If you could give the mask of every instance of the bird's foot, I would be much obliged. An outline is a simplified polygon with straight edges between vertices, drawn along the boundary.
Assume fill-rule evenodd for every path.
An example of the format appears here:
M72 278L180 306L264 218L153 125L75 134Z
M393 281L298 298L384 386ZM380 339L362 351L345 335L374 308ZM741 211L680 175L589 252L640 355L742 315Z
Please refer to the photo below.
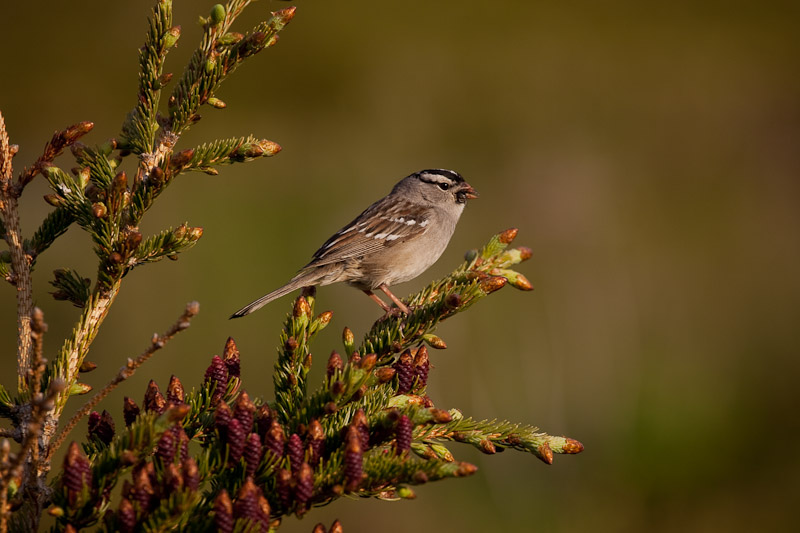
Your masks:
M402 310L396 307L390 307L392 308L387 307L384 311L384 313L379 320L381 322L396 318L402 317L407 315Z
M387 315L398 318L400 317L409 316L409 312L406 308L406 310L401 309L397 307L392 307L387 311Z

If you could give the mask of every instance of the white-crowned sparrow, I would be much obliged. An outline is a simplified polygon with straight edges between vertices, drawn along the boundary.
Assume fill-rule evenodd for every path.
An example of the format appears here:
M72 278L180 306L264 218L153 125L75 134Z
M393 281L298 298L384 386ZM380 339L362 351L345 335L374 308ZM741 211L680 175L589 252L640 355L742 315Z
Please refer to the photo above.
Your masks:
M468 199L477 198L477 193L457 172L444 169L429 169L412 174L397 183L389 194L371 205L356 218L326 241L313 255L313 259L285 285L254 301L234 313L230 318L237 318L249 314L270 302L299 288L345 282L363 291L389 313L390 307L371 291L380 288L404 313L409 314L407 306L388 290L390 285L413 279L432 265L445 250Z

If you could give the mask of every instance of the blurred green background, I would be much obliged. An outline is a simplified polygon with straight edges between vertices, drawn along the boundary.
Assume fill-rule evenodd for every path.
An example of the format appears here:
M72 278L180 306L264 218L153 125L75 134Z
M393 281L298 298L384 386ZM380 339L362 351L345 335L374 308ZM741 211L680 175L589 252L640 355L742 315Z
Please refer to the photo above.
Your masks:
M210 109L179 145L184 148L212 138L252 133L279 142L285 150L273 159L220 169L220 176L187 175L170 187L145 221L145 234L186 221L206 228L200 244L175 263L169 261L136 270L129 277L88 358L100 367L85 380L99 388L146 345L153 332L165 330L191 299L202 303L193 327L175 340L103 404L120 423L123 395L140 400L151 377L164 387L173 372L192 388L231 334L242 351L246 386L251 394L271 394L271 367L280 323L291 302L288 297L242 320L228 322L229 313L287 280L325 239L405 175L428 166L458 169L482 195L471 202L445 255L427 274L395 291L405 295L457 266L465 250L483 244L492 233L515 225L535 256L521 268L537 288L532 294L506 289L439 328L450 349L434 354L430 395L439 408L458 407L469 415L523 421L582 440L587 450L579 456L557 456L553 467L518 452L486 457L464 447L453 447L458 457L481 467L471 478L419 487L416 502L341 501L284 524L287 532L309 532L314 523L340 517L347 531L770 531L795 527L800 476L798 400L800 164L800 5L796 2L542 2L536 1L299 2L296 18L276 46L245 64L218 93L229 109ZM99 143L117 134L125 114L134 105L137 61L152 0L5 3L0 38L4 51L0 104L13 142L21 146L15 169L31 163L54 130L84 119L97 124L86 142ZM51 358L79 312L47 295L53 268L70 267L94 276L90 241L73 228L37 264L34 295L50 326L45 349ZM361 335L380 312L367 298L344 285L319 290L319 310L334 309L334 322L316 343L317 362L325 359L346 324ZM179 74L201 32L194 22L212 3L176 1L175 16L184 33L167 66ZM15 346L14 289L3 285L1 313L2 384L13 387ZM29 235L47 210L44 181L38 178L23 198L23 225ZM244 30L286 3L262 1L249 8L238 29Z

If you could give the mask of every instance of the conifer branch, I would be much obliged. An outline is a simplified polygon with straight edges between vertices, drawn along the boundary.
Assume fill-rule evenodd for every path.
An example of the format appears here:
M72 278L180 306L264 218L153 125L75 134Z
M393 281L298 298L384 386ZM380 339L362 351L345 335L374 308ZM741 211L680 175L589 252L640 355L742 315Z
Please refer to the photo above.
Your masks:
M25 388L27 375L31 367L31 316L33 311L32 286L29 261L24 249L19 223L18 200L18 192L12 180L12 159L15 152L11 147L2 112L0 114L0 211L4 225L4 237L9 246L12 266L11 279L17 290L17 314L18 344L17 354L18 368L18 389L21 393Z
M47 361L43 356L44 334L48 331L48 326L44 321L44 313L40 308L34 307L31 323L31 339L33 346L32 353L33 357L29 375L27 380L28 388L35 396L41 392L43 375L46 370L46 365Z
M64 383L58 379L50 382L46 396L39 393L33 399L31 406L31 412L25 430L20 451L16 456L8 473L9 479L19 477L19 473L23 467L31 450L35 448L47 416L48 412L53 409L53 401L56 396L64 387ZM31 468L31 473L35 475L35 471Z
M91 131L95 125L91 122L85 121L73 125L60 132L55 132L53 136L45 146L43 153L35 162L31 167L25 169L18 179L15 195L19 196L24 188L44 167L49 165L62 153L64 149L73 145L82 137Z
M310 344L314 336L328 324L332 316L330 312L323 313L315 318L313 314L315 298L312 288L296 299L292 313L287 319L280 338L282 346L278 350L278 358L275 363L274 380L276 395L275 405L281 421L292 429L296 422L293 417L306 397L306 378L311 366Z
M74 221L74 217L65 208L58 207L48 214L31 239L27 241L25 247L28 251L33 265L37 257L52 245L55 240L66 232L69 227Z
M335 352L330 356L322 386L313 394L307 396L305 380L312 362L309 356L312 337L332 319L329 312L314 316L314 290L307 290L295 300L280 337L282 342L274 374L276 401L264 403L241 390L239 351L229 338L222 357L213 357L201 389L185 394L178 378L171 379L165 399L152 380L145 395L145 414L128 398L124 408L129 431L114 437L112 428L96 412L85 457L72 447L64 466L62 488L56 494L60 525L84 526L105 518L105 531L186 526L189 515L197 517L192 526L199 531L235 531L252 527L266 528L273 521L289 514L304 515L314 506L327 504L345 494L391 500L414 498L413 485L474 474L476 466L457 460L445 443L464 443L490 454L509 447L530 453L550 464L555 453L579 453L583 446L572 438L551 436L530 425L494 420L475 421L456 410L438 410L425 394L430 364L425 342L440 345L425 333L400 327L391 352L380 367L378 354L358 354L351 331L346 328L343 337L348 363ZM496 269L505 269L503 279L520 279L509 267L530 255L526 249L506 249L514 232L504 232L447 277L408 299L423 302L415 312L431 318L454 315L454 306L439 306L441 299L452 300L453 290L463 291L463 283L484 282L498 276ZM118 511L108 513L108 491L129 471L132 481L126 483ZM174 413L172 427L165 429L163 419L154 417L165 410ZM492 291L463 292L465 305ZM200 442L203 451L189 457L188 441ZM188 471L178 470L180 464L190 464ZM205 495L198 490L205 484L210 484ZM135 435L151 435L137 443ZM403 348L413 336L416 345Z
M0 384L0 417L5 418L13 418L14 414L16 411L16 406L14 402L5 387Z
M14 282L13 272L13 268L11 264L11 254L7 251L4 253L0 253L0 277L10 283Z
M63 486L54 493L53 501L56 515L63 526L69 523L76 527L88 526L95 522L107 507L107 501L120 476L126 473L141 460L151 455L161 437L186 415L187 409L183 406L175 406L161 413L155 412L144 413L125 431L115 436L110 444L88 458L81 454L75 443L71 446L64 465Z
M145 42L139 53L139 84L136 107L130 112L122 127L121 147L129 149L137 154L151 152L154 148L156 133L158 129L157 115L161 89L171 78L171 74L166 76L162 74L164 61L169 50L176 45L180 35L180 27L172 25L172 0L159 0L153 10L149 21L149 26Z
M134 261L131 267L138 266L146 263L158 261L166 257L176 257L178 253L187 250L195 245L203 233L203 228L199 227L190 227L185 224L183 224L176 229L169 228L158 234L143 240L137 249L134 257Z
M174 154L180 133L199 118L198 105L225 106L214 94L222 81L246 58L278 41L276 35L294 15L294 8L282 10L244 36L227 31L249 0L232 0L225 6L215 6L206 22L198 69L188 66L183 78L192 82L176 93L186 112L176 123L173 103L166 118L158 116L160 92L170 81L170 74L163 74L165 56L180 36L180 28L172 25L172 0L157 0L139 58L140 73L136 105L123 123L119 140L113 139L90 148L77 141L94 126L90 122L80 123L55 134L45 147L44 153L12 183L10 162L18 147L9 144L0 114L0 233L12 249L0 254L0 276L17 285L19 328L18 395L14 398L0 386L0 415L10 419L14 429L4 433L27 444L28 435L36 435L37 444L21 459L30 473L19 488L28 498L23 528L36 529L41 508L51 496L45 483L49 460L71 427L153 352L147 352L129 364L111 384L99 392L66 427L64 434L52 442L68 396L90 392L91 386L78 382L78 372L95 366L84 361L90 346L118 293L123 276L136 266L175 255L193 246L202 234L202 228L183 225L144 239L138 228L142 218L171 180L185 170L212 172L215 166L273 155L281 149L277 144L250 136L216 141ZM72 334L65 341L49 368L42 357L43 321L36 322L31 300L30 271L36 259L74 222L91 237L98 265L95 284L73 271L59 268L55 273L53 297L69 300L83 310ZM210 408L238 394L238 363L227 357L224 384L218 372L198 394L186 396L192 407L186 432L201 440L209 439ZM16 201L23 189L39 172L45 176L53 192L44 198L54 208L29 240L22 239ZM91 493L82 488L88 477L81 467L89 460L70 448L68 470L75 474L66 481L72 502ZM114 434L109 415L91 414L92 443ZM175 511L197 503L193 496L182 503L176 499L170 506L148 510L158 523L175 519ZM70 176L52 163L69 146L78 165ZM119 166L132 153L140 156L136 172L131 180ZM47 412L34 418L43 387L53 392ZM157 388L150 396L149 409L160 409ZM0 522L6 528L9 508L0 504ZM196 474L186 473L188 480L195 484ZM176 390L168 394L184 399ZM69 527L80 527L80 520ZM161 337L153 345L165 342Z
M204 32L201 44L195 51L186 69L177 84L169 100L170 123L168 128L177 135L181 134L192 124L200 120L199 107L204 104L209 104L215 107L225 107L224 103L215 98L215 94L223 80L238 67L243 60L277 43L277 35L294 16L295 8L288 8L275 12L270 20L259 24L250 32L244 35L229 32L234 21L251 0L231 0L224 5L217 4L203 24Z
M67 339L58 354L52 369L52 374L54 378L62 380L67 386L65 390L56 396L54 408L50 415L51 421L51 427L45 433L45 442L48 443L52 437L55 427L72 389L72 385L76 382L78 372L88 352L89 348L117 295L121 284L117 282L107 290L101 291L97 290L93 293L85 306L79 321L70 338Z
M80 170L77 177L80 179L80 183L87 188L89 181L95 186L85 191L88 198L92 200L103 199L107 196L108 190L111 186L116 174L115 168L121 163L121 159L110 157L117 146L117 142L111 139L98 146L89 147L79 143L72 146L72 153L78 163Z
M437 348L443 347L443 341L432 334L439 322L465 310L482 298L506 285L509 279L513 280L512 286L524 290L530 290L530 284L523 275L508 268L531 257L531 251L524 247L506 250L516 236L517 229L509 229L493 237L481 251L470 252L468 260L446 277L433 283L406 299L413 312L407 317L386 316L377 321L366 335L358 351L350 353L375 354L376 358L369 361L369 368L365 369L360 355L355 361L351 360L334 376L328 378L322 387L309 396L302 408L301 421L306 422L322 414L329 402L339 405L351 400L353 394L365 384L375 368L386 368L397 359L399 353L423 341ZM281 390L276 383L276 391Z
M73 270L69 269L58 269L54 271L54 279L49 283L57 290L51 293L55 300L65 300L70 301L75 307L82 308L85 306L91 295L91 280L83 277Z
M27 405L30 410L25 418L24 433L19 452L15 455L11 454L8 441L4 439L0 445L2 449L0 460L0 531L8 529L8 492L11 484L15 483L18 489L27 486L35 486L40 491L46 489L41 472L47 470L46 466L39 461L39 444L43 430L47 425L48 414L53 408L54 397L65 387L61 380L51 381L46 396L38 392ZM14 502L16 506L23 508L15 513L18 521L36 523L44 502L40 499L22 499L26 497L25 491L17 490L15 496L18 501Z
M409 459L398 461L391 447L386 446L373 448L364 458L364 471L367 481L364 488L359 491L360 496L382 496L386 500L387 492L394 491L400 485L416 485L431 481L455 477L465 477L476 472L477 468L469 463L457 461L424 461Z
M8 521L10 517L8 502L8 488L3 476L0 480L0 533L7 533L8 529ZM10 442L5 438L0 439L0 474L10 470Z
M83 172L73 178L61 169L55 166L46 166L42 170L54 195L51 201L60 205L52 215L52 219L43 223L48 225L48 229L44 230L49 234L48 240L54 239L59 234L66 230L66 225L73 220L91 236L97 247L95 252L100 254L108 250L112 245L113 236L110 234L109 223L96 216L92 208L93 204L85 192L89 184L88 173ZM63 210L63 214L57 214L59 210ZM54 222L53 226L49 226Z
M433 283L406 300L413 312L407 317L387 317L376 322L365 337L359 350L362 353L374 353L378 355L378 365L385 364L393 354L423 341L435 348L447 347L432 332L440 321L445 320L466 309L479 300L509 283L520 290L531 290L530 282L521 274L508 268L532 256L528 248L505 250L516 236L517 230L513 228L494 236L482 250L470 252L466 261L448 276Z
M475 473L475 466L458 460L447 446L462 442L489 454L508 448L527 452L550 464L555 453L579 453L584 447L576 440L543 433L533 426L498 420L474 420L453 409L437 409L426 393L432 355L427 348L446 349L446 342L435 335L436 326L506 285L530 291L530 282L513 268L532 254L527 248L509 249L515 229L496 234L483 249L472 251L455 271L405 299L411 314L385 316L373 324L358 347L351 329L343 328L344 357L332 352L321 384L310 393L308 382L314 336L331 322L331 311L316 314L314 289L303 290L283 326L273 376L275 399L251 398L243 388L240 354L230 338L220 356L213 357L201 386L186 393L179 379L173 375L163 395L154 379L148 384L141 410L130 397L124 400L125 429L115 432L113 416L93 409L171 338L186 327L197 310L193 303L164 335L156 335L138 358L131 360L54 435L69 396L88 393L92 387L78 381L78 374L97 366L85 360L91 344L120 289L123 276L140 265L176 255L197 243L203 229L185 224L144 237L139 227L154 201L178 175L192 170L216 175L220 166L275 155L281 146L251 135L214 140L186 149L176 148L181 134L200 119L200 106L226 107L217 94L223 80L247 58L276 43L278 34L294 16L294 8L282 9L244 35L231 31L234 21L252 0L233 0L215 6L202 22L203 39L171 92L165 117L158 114L160 95L171 79L163 70L166 56L181 34L172 22L172 0L156 0L140 54L136 104L123 123L119 137L90 148L77 141L92 125L84 122L53 136L41 157L12 184L10 161L16 150L8 141L0 114L0 233L12 249L0 255L0 274L30 296L30 271L37 257L74 223L90 236L98 263L95 283L71 270L57 269L53 297L70 301L83 309L75 328L48 368L43 357L44 319L40 310L18 303L20 320L28 320L20 355L19 393L13 396L0 386L0 416L11 419L12 429L0 431L0 533L9 527L10 504L19 508L13 525L22 530L36 530L43 507L49 504L57 532L93 527L105 531L276 531L284 515L303 515L346 494L390 500L414 498L413 485ZM53 191L44 198L54 208L31 238L24 241L19 230L16 198L37 173L42 173ZM48 487L47 476L53 455L80 420L88 414L88 439L70 444L60 473ZM68 145L78 165L70 174L52 164ZM131 153L139 158L135 173L130 180L120 166ZM21 442L21 452L12 455L7 437ZM112 510L112 490L121 481L121 491ZM335 521L329 533L341 533L341 524Z
M468 443L486 454L495 454L498 448L511 448L531 453L550 465L553 461L553 453L574 454L583 450L582 444L573 439L565 437L555 437L539 431L536 427L528 425L495 420L487 420L477 421L469 417L465 418L459 411L452 409L449 414L452 420L444 423L417 426L414 432L414 439L428 444L440 440Z
M269 157L279 152L281 148L277 143L264 139L258 139L252 136L217 140L213 142L204 144L192 149L192 155L182 170L187 171L199 171L214 175L219 173L213 167L218 165L231 164L237 162L249 162L261 157Z
M132 376L138 368L148 360L154 353L162 348L176 335L190 326L191 320L199 311L199 303L191 302L186 307L183 313L175 323L162 335L155 334L147 348L135 359L128 359L125 365L121 367L117 375L102 389L97 393L79 410L74 414L49 447L48 462L54 454L60 447L66 438L82 418L86 415L121 383Z

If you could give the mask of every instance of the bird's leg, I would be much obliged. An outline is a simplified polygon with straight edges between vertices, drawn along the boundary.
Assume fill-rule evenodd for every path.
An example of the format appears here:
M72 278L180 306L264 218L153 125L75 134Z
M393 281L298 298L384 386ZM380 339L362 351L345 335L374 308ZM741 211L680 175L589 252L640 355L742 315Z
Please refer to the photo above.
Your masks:
M397 306L401 310L407 315L409 315L410 311L408 307L398 298L390 291L386 284L381 284L378 288L388 296Z
M388 305L370 290L363 290L363 292L379 305L387 314L391 313L391 309L389 305Z

